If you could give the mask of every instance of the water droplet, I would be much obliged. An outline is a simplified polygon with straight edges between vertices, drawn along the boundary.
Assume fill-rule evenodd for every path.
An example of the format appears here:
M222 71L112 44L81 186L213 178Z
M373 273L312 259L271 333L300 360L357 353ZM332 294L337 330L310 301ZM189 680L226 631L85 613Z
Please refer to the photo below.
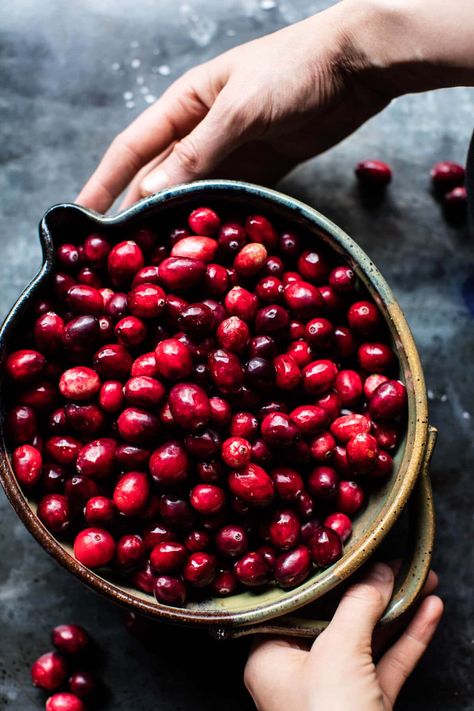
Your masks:
M229 37L233 37L236 36L236 32L235 30L230 28L231 29L227 29L225 34Z
M139 75L136 79L136 83L139 85L143 85L145 80L143 76Z
M158 73L163 76L167 76L170 75L171 71L171 67L170 69L169 65L163 64L158 67Z
M146 94L148 95L145 95L144 99L146 103L151 104L155 102L156 101L156 97L155 96L151 94Z
M131 109L135 107L135 102L130 100L131 101L126 101L125 105L127 108Z
M448 398L449 397L445 394L442 394L440 398L440 401L444 403L445 402L447 402Z
M123 94L123 96L124 100L128 101L132 99L133 99L134 95L133 92L129 91L125 91Z
M155 48L152 50L152 54L155 55L155 56L160 54L161 50L159 48Z
M262 10L270 10L274 9L277 5L277 4L275 0L261 0L260 2L260 6Z
M140 44L137 40L134 40L130 42L130 47L133 48L137 48L141 45Z
M140 92L143 94L148 94L149 92L149 91L148 87L144 86L143 86L141 87L140 88Z
M111 66L111 67L113 71L117 71L119 70L121 65L120 64L119 62L113 62Z
M469 420L471 416L469 412L465 411L462 413L462 417L467 420Z
M131 64L130 62L132 68L138 68L141 66L141 62L140 59L136 58L134 58L133 60L132 58Z
M428 389L427 394L428 400L434 400L435 396L434 392L432 390Z

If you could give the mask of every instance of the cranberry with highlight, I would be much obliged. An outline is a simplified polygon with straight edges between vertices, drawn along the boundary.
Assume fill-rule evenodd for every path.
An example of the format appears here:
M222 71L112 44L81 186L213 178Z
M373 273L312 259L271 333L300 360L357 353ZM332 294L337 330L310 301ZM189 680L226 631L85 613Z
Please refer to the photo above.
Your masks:
M62 692L53 695L47 699L45 709L47 711L86 711L86 707L81 699L75 694L67 692Z
M223 509L225 502L225 495L223 489L213 484L203 483L196 486L190 491L190 502L194 509L199 513L206 516L217 514Z
M272 545L279 549L286 550L293 548L299 540L301 527L298 516L290 509L278 511L272 517L269 528L269 534Z
M186 561L188 556L188 552L183 544L171 541L165 541L156 545L150 553L150 565L156 574L166 573L181 569Z
M236 524L229 524L219 529L215 537L215 543L217 551L222 555L232 557L238 557L244 554L248 547L248 537L244 528Z
M56 689L63 684L67 676L67 665L64 657L56 652L49 652L39 657L34 663L31 668L31 676L33 685L42 689L50 691Z
M189 216L188 221L189 226L192 231L199 235L212 235L217 232L220 226L220 219L216 212L207 207L199 207L192 211Z
M71 514L68 500L64 495L57 493L52 493L45 496L39 501L37 509L37 515L40 520L46 527L52 533L60 535L65 533L69 528L71 521Z
M36 485L40 479L42 472L43 462L41 452L35 447L29 444L25 444L18 447L13 451L12 458L12 464L15 475L22 486L28 487L32 487Z
M158 602L168 605L177 606L184 606L186 599L186 588L182 580L176 577L165 575L161 575L156 578L153 589L156 598Z
M23 349L12 352L7 358L5 367L7 374L11 380L18 384L24 384L35 380L44 371L46 364L46 359L42 354L34 350Z
M77 284L71 287L67 293L67 303L73 312L82 314L97 315L103 311L104 305L103 299L98 289L90 286Z
M134 407L129 407L122 411L117 420L118 431L123 439L134 444L143 444L152 441L156 436L160 429L159 420L157 416L145 410Z
M324 522L324 526L333 530L338 535L342 542L344 542L351 536L352 530L352 522L346 514L340 512L336 512L328 515Z
M309 491L318 499L331 499L338 491L339 478L336 472L332 467L324 466L319 466L314 468L308 477L307 484Z
M189 289L198 285L203 281L206 271L206 264L203 260L199 259L180 257L170 257L163 260L158 267L160 280L167 289L171 291L181 291Z
M74 542L74 555L78 561L89 568L94 569L107 565L112 559L114 555L115 547L114 539L109 532L99 528L86 528L78 533Z
M345 514L351 515L361 508L364 501L364 493L361 487L356 482L344 480L339 483L339 487L335 503L335 508Z
M364 343L358 348L357 356L360 367L367 372L372 373L384 373L392 369L395 361L394 355L390 347L383 343L375 342L377 343Z
M183 577L185 581L192 586L198 588L205 587L211 583L216 573L216 560L214 555L204 552L197 552L189 555L183 570Z
M298 271L304 279L318 285L324 283L328 276L329 268L325 258L321 252L317 252L313 250L305 250L300 256L298 260Z
M431 181L434 189L437 193L442 195L459 186L463 185L465 178L465 170L463 166L453 161L440 161L433 166L430 172Z
M273 250L277 247L279 239L276 230L267 218L261 215L251 215L246 220L245 225L245 229L251 240L255 242L264 244L269 250Z
M330 528L322 526L314 533L310 543L311 554L314 562L320 567L326 567L331 565L337 561L342 555L342 543L340 537Z
M77 366L66 371L62 374L59 383L59 389L64 398L75 400L86 400L91 398L99 392L101 384L99 376L93 369L83 366Z
M90 639L88 634L84 628L78 625L72 624L66 624L57 626L52 630L51 637L52 644L62 653L68 655L75 655L85 650L90 643Z
M125 284L131 281L135 274L144 267L144 257L142 251L135 241L124 241L114 246L109 253L107 259L107 266L109 275L115 284Z
M375 465L379 450L377 441L375 437L367 433L359 433L349 440L346 447L346 451L348 462L352 470L357 474L367 474Z
M334 385L338 370L336 364L330 360L325 359L313 361L303 368L303 386L306 392L310 395L315 395L329 390Z
M88 525L92 527L96 526L101 527L110 527L115 522L116 510L112 500L104 496L94 496L88 500L84 508L84 518Z
M251 587L258 587L268 582L269 573L268 564L261 552L249 552L242 557L235 565L234 570L236 576L239 581L245 585Z
M218 243L213 239L207 236L187 236L176 242L171 251L171 257L180 257L198 259L207 263L212 262L216 254Z
M350 328L358 335L364 337L369 337L375 334L380 328L382 324L382 319L379 311L373 303L368 301L358 301L351 305L347 313L347 317Z
M264 469L255 463L250 463L241 469L231 472L228 479L228 485L232 493L239 498L246 502L256 506L264 506L270 503L274 495L274 485L272 479Z
M358 163L355 169L355 173L361 185L366 188L379 189L383 188L390 183L392 176L392 172L390 166L386 163L379 160L368 159Z
M288 284L284 290L284 297L287 305L291 312L298 318L306 319L315 316L324 311L324 301L318 289L313 284L303 281L295 281Z
M311 555L309 550L305 545L300 545L292 550L284 553L280 556L276 562L274 570L275 579L282 588L286 589L294 587L301 584L309 575L311 568Z
M395 419L405 412L407 401L406 388L400 381L394 380L389 380L379 385L370 398L368 407L370 414L375 420L383 422Z

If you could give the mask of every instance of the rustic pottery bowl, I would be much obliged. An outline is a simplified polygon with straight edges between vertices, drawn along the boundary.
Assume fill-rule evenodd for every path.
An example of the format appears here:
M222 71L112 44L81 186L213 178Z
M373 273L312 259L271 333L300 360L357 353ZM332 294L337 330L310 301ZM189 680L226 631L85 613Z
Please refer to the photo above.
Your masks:
M328 622L313 620L306 615L294 615L295 611L315 601L354 573L375 551L406 505L418 480L411 547L396 584L394 595L384 617L387 622L405 611L419 593L429 568L434 530L433 516L427 467L434 441L434 431L428 427L427 399L421 365L414 341L404 316L386 282L369 258L349 236L317 211L294 199L277 192L247 183L221 180L208 180L169 189L142 201L117 216L105 217L72 204L57 205L48 210L39 225L44 262L37 276L21 295L7 317L0 332L0 351L2 359L20 333L31 302L40 292L47 292L53 267L54 247L66 233L70 242L77 235L100 230L118 241L127 229L159 219L164 220L180 211L189 211L199 205L235 207L266 213L295 228L304 230L343 255L369 290L387 321L400 363L400 376L406 385L408 396L408 423L406 435L397 452L393 474L371 497L366 507L355 519L353 534L346 545L342 558L330 568L316 572L296 589L286 590L273 586L261 592L246 591L227 598L214 598L188 603L184 609L159 604L150 596L125 586L111 574L90 571L74 558L71 547L56 540L35 515L36 506L21 490L13 473L2 424L0 431L0 478L9 500L28 529L54 558L91 588L135 611L166 621L209 628L219 637L243 634L253 631L290 633L309 636L317 634ZM6 388L1 376L0 393Z

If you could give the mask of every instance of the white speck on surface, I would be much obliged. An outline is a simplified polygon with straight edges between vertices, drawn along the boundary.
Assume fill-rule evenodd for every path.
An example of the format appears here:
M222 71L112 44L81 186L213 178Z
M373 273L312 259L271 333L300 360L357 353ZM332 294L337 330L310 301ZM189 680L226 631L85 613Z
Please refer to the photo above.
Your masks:
M124 100L129 101L127 100L132 100L134 96L133 92L129 91L125 91L123 94L123 96Z
M141 86L143 87L140 87L140 92L143 94L148 94L149 92L149 88L145 86Z
M231 29L227 29L225 34L229 37L234 37L236 36L236 32L234 29L230 28Z
M132 59L130 64L132 68L139 68L141 65L141 60L137 58L133 58L135 59Z
M145 80L143 76L139 75L136 79L136 83L139 85L143 85Z
M161 52L162 51L158 48L154 48L152 51L152 54L156 56L160 54Z
M158 67L157 66L157 71L160 75L165 76L166 76L170 75L171 71L171 70L170 66L166 64L163 64Z
M121 66L119 62L113 62L111 66L111 67L113 71L117 71L119 70Z
M275 8L276 8L277 4L275 0L261 0L260 2L260 6L262 10L271 10Z
M126 100L125 107L131 109L135 107L135 102L131 100L127 101Z
M446 394L442 394L440 398L440 401L443 402L443 403L448 401L448 396Z
M130 47L135 49L139 47L140 45L140 43L136 40L134 40L130 42Z
M155 102L156 101L156 97L155 96L151 94L148 94L144 96L144 99L146 103L151 104Z
M214 37L217 31L217 22L204 15L199 15L193 10L189 4L183 4L180 8L180 12L183 22L187 29L190 38L200 47L204 47L208 46Z
M471 417L470 413L468 411L464 411L462 414L462 417L467 420L469 420Z
M434 392L431 390L429 388L427 392L428 400L434 400L435 396Z

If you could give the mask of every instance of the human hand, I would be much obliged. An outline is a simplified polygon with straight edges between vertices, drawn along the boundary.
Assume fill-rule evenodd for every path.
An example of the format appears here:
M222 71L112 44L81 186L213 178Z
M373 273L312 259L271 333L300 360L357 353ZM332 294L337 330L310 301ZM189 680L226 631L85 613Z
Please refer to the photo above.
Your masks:
M344 595L330 624L308 649L304 643L286 638L261 638L254 644L245 669L245 683L259 711L286 711L291 708L301 711L388 711L392 709L402 686L417 664L435 632L443 612L443 605L440 598L431 594L437 585L437 576L431 571L423 591L424 599L398 640L375 662L373 649L380 646L388 630L383 628L374 630L388 603L393 589L393 572L389 566L377 563L360 582L348 589Z

